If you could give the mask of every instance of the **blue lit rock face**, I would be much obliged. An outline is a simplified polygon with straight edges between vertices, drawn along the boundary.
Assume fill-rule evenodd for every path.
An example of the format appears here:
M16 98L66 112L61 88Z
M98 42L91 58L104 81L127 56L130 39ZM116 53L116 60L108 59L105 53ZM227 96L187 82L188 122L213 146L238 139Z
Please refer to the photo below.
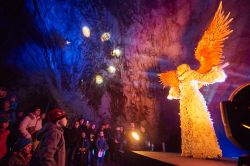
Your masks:
M23 30L26 34L26 41L22 42L15 48L11 52L18 68L22 70L31 77L35 78L33 83L39 82L44 79L50 91L60 106L70 108L75 111L88 117L92 117L91 112L101 104L101 97L103 93L103 87L96 87L94 80L95 74L100 73L104 74L108 63L113 63L109 56L112 48L118 45L120 40L119 31L116 20L104 7L102 3L90 3L87 1L70 2L56 1L26 1L23 5L24 15L30 19L25 23L30 25L27 30ZM110 32L112 36L111 40L104 43L100 39L102 32ZM82 26L88 26L92 32L90 38L85 38L82 33ZM100 92L96 97L96 91Z
M69 1L49 0L26 0L16 5L10 1L1 7L4 14L1 18L2 34L4 41L1 41L1 66L10 66L25 74L26 81L17 80L24 86L29 88L40 86L48 90L58 104L69 112L74 117L77 113L83 115L89 119L97 121L108 120L122 124L133 120L148 126L155 136L159 131L162 141L167 140L167 146L170 151L179 151L176 147L180 147L179 110L177 101L170 101L166 100L168 89L163 90L156 75L166 70L172 70L182 63L189 63L193 69L199 67L193 56L193 51L206 28L209 24L217 7L219 2L214 0L202 1L175 0L171 1L148 1L96 0L92 1L82 0ZM231 26L234 31L230 38L226 41L224 49L225 60L231 64L226 69L228 80L222 84L216 84L202 90L208 102L208 106L212 116L221 147L225 156L237 156L240 152L225 137L220 115L219 102L226 99L235 88L250 81L249 58L249 17L248 13L250 6L246 1L227 0L223 5L226 12L231 11L231 15L235 18ZM120 58L115 58L110 55L112 48L121 47L123 54ZM96 74L104 75L104 84L96 86L94 79ZM117 74L111 75L105 70L111 63L117 67ZM111 32L111 39L106 42L101 42L100 37L103 32ZM83 26L87 26L92 30L89 38L84 37L81 30ZM103 108L109 108L110 112L104 111Z

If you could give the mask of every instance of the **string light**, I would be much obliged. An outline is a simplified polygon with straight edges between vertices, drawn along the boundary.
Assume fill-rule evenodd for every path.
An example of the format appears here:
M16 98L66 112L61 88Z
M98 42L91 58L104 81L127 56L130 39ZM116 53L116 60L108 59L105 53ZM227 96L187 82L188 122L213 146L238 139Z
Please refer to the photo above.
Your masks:
M98 84L102 84L103 82L103 77L100 75L96 75L95 80L97 85Z
M101 41L103 42L109 40L111 36L110 33L106 32L102 34L101 37Z
M114 73L116 72L116 68L114 66L110 65L107 69L109 73L113 74Z
M82 32L85 37L89 38L91 33L89 27L85 26L83 27L82 28Z
M117 48L113 50L111 54L113 56L119 57L122 53L120 49Z

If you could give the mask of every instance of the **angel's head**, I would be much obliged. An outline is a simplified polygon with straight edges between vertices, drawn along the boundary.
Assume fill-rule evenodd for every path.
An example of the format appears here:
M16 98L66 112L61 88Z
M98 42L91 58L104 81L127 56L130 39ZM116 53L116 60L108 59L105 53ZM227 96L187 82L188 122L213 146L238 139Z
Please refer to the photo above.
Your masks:
M182 64L178 66L177 69L177 75L178 77L185 73L186 72L190 70L190 66L187 64Z

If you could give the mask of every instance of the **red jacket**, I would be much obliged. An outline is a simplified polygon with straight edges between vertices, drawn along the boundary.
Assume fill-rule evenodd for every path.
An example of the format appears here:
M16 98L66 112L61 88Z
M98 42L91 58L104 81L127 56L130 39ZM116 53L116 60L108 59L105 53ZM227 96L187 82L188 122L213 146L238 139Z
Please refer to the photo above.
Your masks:
M9 130L5 129L0 129L0 159L2 159L5 155L7 152L7 148L6 144L8 135L10 134Z

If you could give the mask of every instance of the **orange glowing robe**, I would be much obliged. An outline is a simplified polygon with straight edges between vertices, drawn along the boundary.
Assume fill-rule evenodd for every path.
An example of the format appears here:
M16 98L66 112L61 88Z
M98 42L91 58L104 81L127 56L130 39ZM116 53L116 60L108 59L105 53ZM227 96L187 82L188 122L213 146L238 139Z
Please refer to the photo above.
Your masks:
M224 81L226 77L225 73L217 68L214 68L209 72L205 74L201 74L193 70L187 71L178 78L179 82L179 88L170 88L168 99L180 99L180 112L181 134L182 143L181 147L182 151L182 156L191 156L197 158L216 158L222 156L222 152L219 146L210 116L210 114L208 111L205 100L203 96L199 90L199 84L205 84L205 85L214 83Z
M178 65L177 71L173 70L162 73L159 74L160 81L164 87L170 87L168 99L180 99L180 115L182 147L182 156L191 156L197 158L216 158L222 156L222 152L219 146L213 126L213 123L210 117L210 113L208 112L205 100L199 90L200 87L217 82L221 82L225 80L226 76L221 65L224 59L222 54L224 42L232 32L229 25L233 19L229 18L230 14L229 12L226 16L222 8L222 2L221 2L208 29L204 33L195 50L195 57L200 63L200 67L196 70L191 70L187 64Z

